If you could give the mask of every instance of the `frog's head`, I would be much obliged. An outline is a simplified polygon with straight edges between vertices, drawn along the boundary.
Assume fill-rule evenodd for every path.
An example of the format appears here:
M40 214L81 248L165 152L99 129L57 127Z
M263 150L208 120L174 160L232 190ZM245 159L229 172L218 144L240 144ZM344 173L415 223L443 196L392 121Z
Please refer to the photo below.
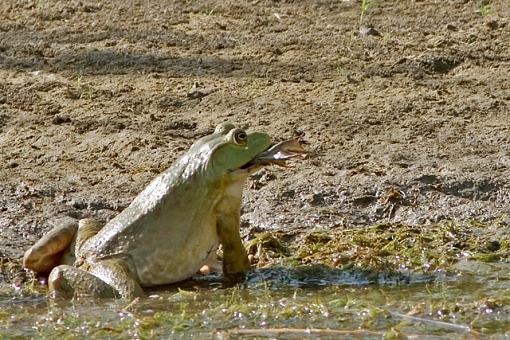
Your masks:
M186 169L183 174L185 177L192 176L210 181L224 180L235 181L244 179L264 166L272 164L284 166L287 159L300 155L306 154L300 143L298 138L281 142L271 147L271 138L265 133L255 132L249 133L228 123L219 124L213 133L202 138L195 142L182 160Z
M200 155L204 161L202 165L207 174L212 179L217 179L227 175L248 175L259 169L260 165L250 163L256 156L265 151L271 146L271 138L266 133L256 132L247 133L244 129L234 127L232 124L224 123L217 126L213 134L202 138L193 145L190 151L197 150L196 156Z

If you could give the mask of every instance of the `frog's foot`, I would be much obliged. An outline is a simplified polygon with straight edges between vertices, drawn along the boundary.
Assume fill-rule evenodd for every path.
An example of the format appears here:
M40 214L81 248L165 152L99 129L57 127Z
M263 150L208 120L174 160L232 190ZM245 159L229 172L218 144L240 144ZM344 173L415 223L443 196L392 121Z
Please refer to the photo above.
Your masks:
M91 265L88 271L66 265L58 266L52 271L48 280L51 295L55 297L69 298L75 296L88 296L96 298L118 298L131 299L145 295L137 279L133 276L126 263L120 260L104 260Z
M246 252L244 248L235 250L224 247L223 271L225 276L240 277L250 270L251 265Z
M70 249L74 248L72 244L75 238L78 227L77 223L64 223L56 226L47 234L39 240L29 249L24 253L23 264L24 268L30 269L38 273L48 273L56 266L61 263L62 259Z

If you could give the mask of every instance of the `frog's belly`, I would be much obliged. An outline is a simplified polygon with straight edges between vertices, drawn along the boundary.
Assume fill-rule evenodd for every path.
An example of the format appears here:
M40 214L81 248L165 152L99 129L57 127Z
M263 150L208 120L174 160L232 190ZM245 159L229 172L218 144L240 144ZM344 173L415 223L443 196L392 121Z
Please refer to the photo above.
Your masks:
M146 254L136 252L131 254L135 264L139 281L141 286L146 287L173 283L187 279L196 274L211 256L215 254L219 241L214 227L205 230L190 236L173 242L170 239L167 243L161 242L157 249L152 249Z

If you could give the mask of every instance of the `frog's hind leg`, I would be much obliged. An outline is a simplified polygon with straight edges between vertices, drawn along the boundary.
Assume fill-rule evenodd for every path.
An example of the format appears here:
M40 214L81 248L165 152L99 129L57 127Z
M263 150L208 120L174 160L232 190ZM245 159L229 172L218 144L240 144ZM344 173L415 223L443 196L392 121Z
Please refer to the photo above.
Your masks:
M69 299L75 296L80 295L88 296L96 298L112 298L119 297L115 289L102 280L90 273L82 269L67 265L61 265L54 268L51 272L48 279L48 283L51 297L59 299Z
M61 263L62 255L72 247L73 240L75 239L78 228L78 224L74 223L64 223L56 226L48 233L40 239L29 249L24 253L23 264L24 268L30 269L38 273L48 273L56 266Z
M121 298L130 299L145 295L137 279L130 270L126 262L118 259L112 259L108 260L102 260L91 265L89 271L65 265L57 266L51 273L48 280L51 295L55 297L69 298L75 296L88 296L96 298Z
M78 230L76 238L75 251L76 254L79 254L79 252L84 243L90 239L94 236L103 228L104 224L97 220L93 218L86 218L80 220L78 226Z
M114 258L110 259L102 260L96 263L90 268L90 272L103 280L112 286L117 291L121 298L126 299L131 299L145 296L145 294L139 283L138 277L133 267L129 265L129 258Z
M25 252L23 260L23 267L32 270L37 273L44 274L50 273L54 267L63 264L73 264L81 246L89 239L99 232L103 225L94 219L89 218L78 221L80 223L71 222L59 224L52 229Z

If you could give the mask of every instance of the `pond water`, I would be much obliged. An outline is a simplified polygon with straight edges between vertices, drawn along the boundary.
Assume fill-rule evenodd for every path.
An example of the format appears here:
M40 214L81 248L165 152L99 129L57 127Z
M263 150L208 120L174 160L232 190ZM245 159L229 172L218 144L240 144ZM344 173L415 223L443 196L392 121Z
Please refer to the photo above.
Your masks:
M409 274L406 280L394 280L341 271L324 266L272 267L251 272L244 283L231 287L223 287L220 278L211 276L187 282L183 284L149 292L150 297L129 302L116 300L98 301L82 298L69 302L58 302L47 299L41 286L31 290L6 287L0 297L0 338L86 338L188 338L192 337L220 339L241 338L280 338L287 339L310 338L336 339L357 337L368 339L410 337L445 338L469 338L489 335L495 338L510 337L510 263L487 263L465 261L458 264L456 276L439 275L428 277L415 277Z

